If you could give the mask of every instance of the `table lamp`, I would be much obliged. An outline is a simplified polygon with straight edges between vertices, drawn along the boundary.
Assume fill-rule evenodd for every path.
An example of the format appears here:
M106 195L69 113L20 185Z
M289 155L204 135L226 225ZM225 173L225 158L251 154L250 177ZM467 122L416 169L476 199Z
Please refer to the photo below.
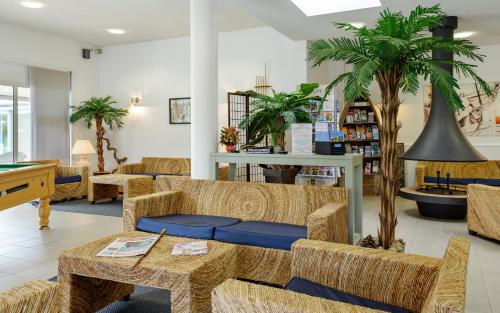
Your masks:
M80 158L78 163L76 164L79 166L89 166L89 162L86 155L91 154L95 154L96 152L95 148L93 146L89 140L77 140L72 149L71 153L75 155L80 155Z

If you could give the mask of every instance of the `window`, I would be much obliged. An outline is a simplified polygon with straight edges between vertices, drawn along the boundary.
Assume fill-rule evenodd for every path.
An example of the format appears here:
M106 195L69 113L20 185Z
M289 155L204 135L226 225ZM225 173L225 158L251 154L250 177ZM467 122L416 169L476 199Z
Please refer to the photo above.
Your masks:
M31 131L31 111L30 88L5 85L0 85L0 163L10 163L20 161L26 161L31 159L32 150Z

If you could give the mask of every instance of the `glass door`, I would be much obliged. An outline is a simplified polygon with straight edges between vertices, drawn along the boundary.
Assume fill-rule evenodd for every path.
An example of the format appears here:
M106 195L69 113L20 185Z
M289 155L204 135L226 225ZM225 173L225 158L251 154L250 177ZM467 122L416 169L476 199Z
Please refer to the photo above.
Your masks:
M28 161L32 160L32 114L31 105L30 88L18 87L17 90L17 148L17 159L14 161Z
M10 163L14 162L14 153L13 149L14 145L14 132L13 134L14 126L14 87L10 86L0 85L0 163Z

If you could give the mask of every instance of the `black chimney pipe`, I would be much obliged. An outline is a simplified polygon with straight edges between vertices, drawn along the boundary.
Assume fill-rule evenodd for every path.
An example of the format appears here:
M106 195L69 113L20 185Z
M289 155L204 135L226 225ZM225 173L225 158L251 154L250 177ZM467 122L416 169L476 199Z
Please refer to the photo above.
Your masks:
M464 135L460 129L454 112L448 108L448 99L441 94L435 86L432 86L432 102L430 114L426 125L417 140L401 158L408 160L438 161L455 162L473 162L488 161L485 157L475 149ZM454 31L457 27L457 16L450 16L442 26L438 26L431 30L434 37L438 36L448 40L453 40ZM453 60L453 54L446 51L433 50L432 55L434 60ZM440 64L441 67L453 75L453 67L449 64Z

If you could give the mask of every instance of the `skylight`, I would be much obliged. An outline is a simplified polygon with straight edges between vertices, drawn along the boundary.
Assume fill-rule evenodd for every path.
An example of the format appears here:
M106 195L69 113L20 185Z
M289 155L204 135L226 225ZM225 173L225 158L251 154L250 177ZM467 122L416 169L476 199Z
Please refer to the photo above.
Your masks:
M310 16L314 16L335 13L370 8L377 7L381 6L380 0L291 0L305 15Z

